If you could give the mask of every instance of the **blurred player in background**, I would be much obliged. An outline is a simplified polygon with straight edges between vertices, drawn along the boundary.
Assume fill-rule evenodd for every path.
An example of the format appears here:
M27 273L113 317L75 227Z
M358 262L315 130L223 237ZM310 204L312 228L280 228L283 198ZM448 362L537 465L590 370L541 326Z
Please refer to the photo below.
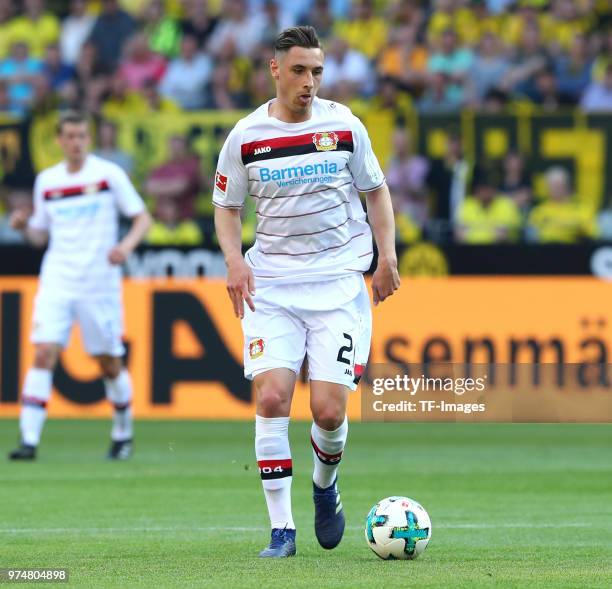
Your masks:
M337 484L337 472L347 437L346 407L349 390L355 390L369 354L371 327L371 310L363 273L369 269L373 257L372 236L358 192L366 193L367 208L379 255L372 281L374 304L384 300L399 287L395 246L395 230L390 195L364 125L344 105L316 98L323 72L323 53L313 27L297 27L284 30L277 39L270 69L276 84L276 97L239 122L230 133L220 153L213 196L216 228L228 269L227 288L237 316L241 318L245 341L244 356L246 378L254 380L256 395L255 449L272 527L270 545L259 554L263 557L289 557L296 552L290 493L293 468L288 438L289 415L295 382L305 356L308 360L313 421L310 435L314 456L313 488L316 537L323 548L335 548L343 536L345 521ZM247 194L255 199L257 219L256 243L243 257L241 251L241 210Z
M46 407L52 388L53 372L62 349L68 342L73 323L78 321L86 350L97 360L102 373L107 397L114 407L114 413L109 458L126 459L131 455L133 434L131 407L132 389L129 375L122 362L124 347L122 343L121 266L146 233L152 222L143 202L125 173L115 164L88 153L90 138L87 118L79 113L65 113L58 124L57 138L65 159L60 163L41 172L37 177L34 188L34 211L30 218L20 210L11 217L11 226L22 231L29 242L38 247L48 246L42 265L39 288L35 300L31 338L35 345L34 364L27 373L22 392L22 406L20 418L21 446L8 455L11 460L31 460L35 458L47 412ZM119 214L132 218L131 228L122 240L118 242Z

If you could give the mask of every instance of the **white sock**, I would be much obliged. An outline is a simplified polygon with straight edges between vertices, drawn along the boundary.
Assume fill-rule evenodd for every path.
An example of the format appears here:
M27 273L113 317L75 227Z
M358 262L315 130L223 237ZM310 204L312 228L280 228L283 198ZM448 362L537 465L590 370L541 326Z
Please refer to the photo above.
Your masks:
M256 455L272 528L288 528L295 529L291 507L292 463L288 435L289 417L267 418L256 415L256 424L255 445Z
M47 414L46 406L51 395L52 385L52 371L46 369L32 368L27 372L22 391L22 406L20 416L20 426L22 442L33 447L39 444L43 427Z
M347 417L338 429L332 431L328 431L321 428L313 422L311 429L311 443L313 448L314 464L313 481L320 488L327 488L332 485L336 477L336 473L341 460L348 433L348 422Z
M112 441L124 441L133 438L133 425L131 404L132 394L132 386L129 374L126 369L122 369L118 376L114 379L104 379L105 388L107 399L112 403L114 408L113 423L111 434Z

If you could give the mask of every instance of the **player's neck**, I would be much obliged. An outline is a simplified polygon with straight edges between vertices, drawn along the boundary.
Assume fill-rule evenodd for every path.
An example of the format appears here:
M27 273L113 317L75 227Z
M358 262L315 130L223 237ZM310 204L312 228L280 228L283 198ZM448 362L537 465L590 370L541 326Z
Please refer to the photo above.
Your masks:
M301 123L309 120L312 116L312 106L308 107L306 110L298 112L293 111L285 106L277 97L269 106L268 111L268 115L285 123Z
M66 160L66 165L68 173L72 174L77 173L82 170L85 164L86 158L75 160Z

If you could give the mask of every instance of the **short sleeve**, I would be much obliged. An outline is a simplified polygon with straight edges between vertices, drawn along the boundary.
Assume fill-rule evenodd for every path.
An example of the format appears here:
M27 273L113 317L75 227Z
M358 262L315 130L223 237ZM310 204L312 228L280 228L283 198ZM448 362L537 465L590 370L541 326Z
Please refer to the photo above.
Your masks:
M118 208L122 215L131 218L139 214L145 210L145 206L143 201L130 180L125 171L118 166L113 166L113 173L111 174L110 187L115 199Z
M50 219L46 207L40 179L40 175L36 179L34 186L33 207L33 213L28 222L29 227L38 230L48 230L50 226Z
M214 183L213 196L212 200L214 205L223 208L242 208L248 191L248 172L242 161L241 150L241 134L235 127L228 136L220 152Z
M353 177L356 189L361 192L368 192L376 189L384 184L385 178L379 163L372 149L371 142L366 129L362 122L356 117L354 117L353 132L353 153L349 163L349 168Z

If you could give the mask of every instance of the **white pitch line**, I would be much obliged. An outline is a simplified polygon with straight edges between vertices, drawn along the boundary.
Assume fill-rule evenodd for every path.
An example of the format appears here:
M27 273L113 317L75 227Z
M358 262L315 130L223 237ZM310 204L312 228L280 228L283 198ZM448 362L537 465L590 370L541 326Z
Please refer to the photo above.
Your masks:
M33 534L42 533L59 534L72 533L76 534L135 533L160 532L248 532L252 533L269 531L269 527L223 526L166 527L136 527L83 528L0 528L0 534ZM433 528L438 529L532 529L550 528L554 529L599 527L600 522L593 524L582 522L548 523L502 523L498 524L476 523L436 524L434 521ZM362 530L363 526L347 526L347 530Z
M179 532L198 531L207 532L220 531L243 532L258 532L270 530L268 527L246 527L236 526L172 527L139 527L125 527L119 528L115 527L103 528L0 528L0 534L5 533L55 533L59 534L66 533L73 533L77 534L88 533L95 534L102 533L159 532Z
M493 529L497 528L512 529L524 529L547 528L559 529L566 528L585 528L592 527L594 524L583 522L570 522L566 523L514 523L490 524L478 523L472 524L468 523L446 524L433 525L437 528L450 529Z

